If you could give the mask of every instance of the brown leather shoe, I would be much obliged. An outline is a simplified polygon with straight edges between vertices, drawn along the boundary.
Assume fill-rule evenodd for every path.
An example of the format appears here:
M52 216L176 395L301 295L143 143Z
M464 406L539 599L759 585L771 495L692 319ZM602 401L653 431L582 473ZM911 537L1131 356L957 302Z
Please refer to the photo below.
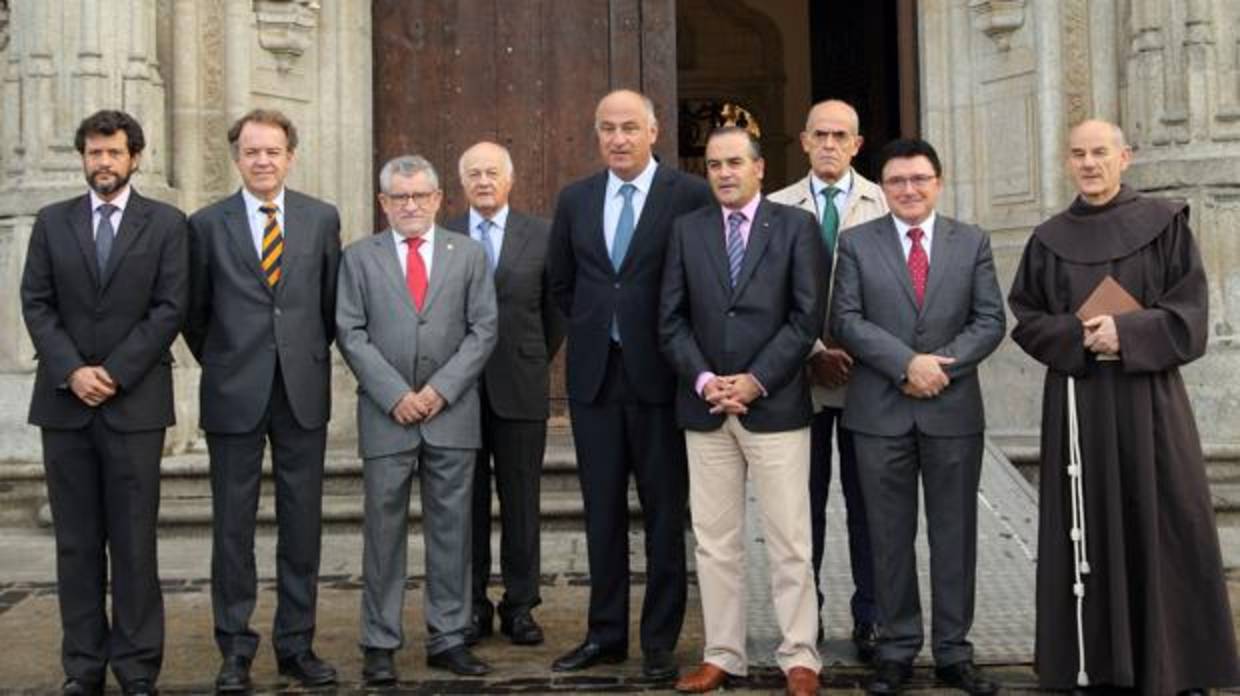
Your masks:
M675 684L676 691L683 693L703 693L717 689L725 684L728 677L728 673L714 664L704 662L691 672L678 679Z
M789 696L816 696L818 692L819 682L818 674L806 667L793 667L786 675L787 682L786 691Z

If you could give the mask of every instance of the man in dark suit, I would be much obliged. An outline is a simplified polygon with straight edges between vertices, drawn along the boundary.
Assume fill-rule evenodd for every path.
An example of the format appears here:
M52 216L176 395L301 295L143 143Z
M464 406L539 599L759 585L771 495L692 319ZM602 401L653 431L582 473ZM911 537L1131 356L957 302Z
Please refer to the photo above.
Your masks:
M706 144L706 172L718 203L677 218L669 247L662 288L660 331L663 349L680 377L675 401L679 424L686 429L691 505L705 633L703 664L676 682L678 692L700 693L718 689L730 675L747 675L744 540L746 478L751 479L761 508L776 616L783 638L775 657L786 676L788 694L816 694L821 661L816 646L817 627L811 540L809 478L812 407L804 360L822 330L829 267L812 214L763 200L759 192L765 167L756 138L733 125L712 132Z
M507 203L513 183L513 162L506 148L491 142L479 142L462 153L458 173L470 208L467 214L447 222L447 229L465 231L484 246L494 279L499 315L498 341L481 380L483 444L474 467L472 577L473 612L467 640L473 642L492 633L495 609L485 593L491 570L490 522L492 461L501 517L500 565L505 592L498 606L501 632L517 645L542 644L545 635L530 611L539 604L540 557L539 494L549 412L549 364L563 338L563 322L551 296L545 261L549 232L549 222L512 210Z
M213 504L212 596L216 642L224 657L215 686L223 692L249 689L249 670L260 637L248 626L257 595L253 546L265 444L270 440L277 502L277 605L272 636L280 673L311 687L335 682L335 670L312 652L320 552L321 500L327 422L330 414L330 344L334 335L335 296L340 248L339 218L336 207L284 187L298 141L295 126L279 111L255 110L237 120L227 134L233 158L244 184L241 191L195 213L190 219L191 303L184 337L201 366L201 422L209 448Z
M642 506L646 537L647 583L641 617L643 672L651 678L668 678L676 674L672 654L682 626L686 595L684 522L688 483L683 439L676 426L672 403L676 376L658 348L657 317L664 255L673 219L712 202L706 182L658 163L651 154L658 131L652 103L639 93L621 89L604 97L596 108L595 129L606 170L571 184L560 193L553 221L549 254L553 295L568 321L567 376L570 411L584 501L591 587L586 640L552 664L555 671L579 670L601 662L617 662L627 659L630 591L627 490L630 473L634 476Z
M942 189L941 166L934 148L922 140L896 140L880 152L881 183L892 213L857 227L840 237L831 312L831 332L857 361L846 394L843 425L854 432L860 481L871 531L878 609L883 621L877 652L878 672L867 688L874 694L900 693L923 642L914 545L918 521L918 478L923 484L931 558L933 655L940 680L973 694L992 694L998 687L974 668L972 646L966 637L972 622L975 586L977 493L982 461L984 414L976 366L997 347L1004 334L1005 317L988 237L981 229L935 213L935 204Z
M159 468L166 428L174 423L170 347L186 315L188 279L185 217L178 209L141 196L128 185L138 167L145 137L139 123L123 111L99 111L81 122L75 138L90 192L40 209L34 224L21 284L23 315L36 352L37 367L28 422L41 428L47 488L55 529L65 694L102 694L108 663L126 695L153 693L162 662L164 634L163 604L157 571L156 534L160 486ZM106 612L108 580L113 590L111 622Z

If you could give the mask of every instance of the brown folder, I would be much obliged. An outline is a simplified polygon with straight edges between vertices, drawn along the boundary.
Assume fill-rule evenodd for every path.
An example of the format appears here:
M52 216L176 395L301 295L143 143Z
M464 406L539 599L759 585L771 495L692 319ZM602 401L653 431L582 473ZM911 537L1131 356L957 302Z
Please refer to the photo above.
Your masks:
M1102 315L1110 315L1115 316L1142 309L1140 303L1129 293L1111 276L1107 275L1092 292L1076 312L1076 316L1083 321Z

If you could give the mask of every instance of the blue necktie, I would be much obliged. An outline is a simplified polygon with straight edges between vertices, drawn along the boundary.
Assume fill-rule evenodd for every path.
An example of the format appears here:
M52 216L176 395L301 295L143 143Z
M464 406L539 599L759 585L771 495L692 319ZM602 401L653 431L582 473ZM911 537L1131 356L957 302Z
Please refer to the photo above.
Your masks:
M96 229L95 240L98 270L101 276L105 270L115 236L115 231L111 221L112 214L116 211L118 207L105 203L100 205L97 209L100 215L99 223Z
M491 229L495 226L494 222L488 219L484 219L479 223L478 228L480 236L480 241L485 249L490 269L494 271L497 265L496 254L493 248L493 241L491 235Z
M624 198L623 205L616 228L610 258L614 269L618 271L621 266L631 242L635 227L635 213L632 203L633 196L637 189L632 183L625 183L620 187L619 192Z
M745 245L740 232L741 226L746 219L744 214L738 211L728 214L727 249L731 282L732 286L736 286L744 256Z

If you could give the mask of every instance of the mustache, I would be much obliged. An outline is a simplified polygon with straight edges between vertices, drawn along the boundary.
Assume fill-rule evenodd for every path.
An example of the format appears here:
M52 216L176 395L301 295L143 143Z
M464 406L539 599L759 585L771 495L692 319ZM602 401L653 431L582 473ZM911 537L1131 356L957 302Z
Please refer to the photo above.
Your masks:
M97 170L87 174L87 182L91 189L102 196L109 195L121 189L128 184L134 171L122 174L108 170ZM104 182L100 181L100 177L105 174L109 174L115 178L110 182Z

